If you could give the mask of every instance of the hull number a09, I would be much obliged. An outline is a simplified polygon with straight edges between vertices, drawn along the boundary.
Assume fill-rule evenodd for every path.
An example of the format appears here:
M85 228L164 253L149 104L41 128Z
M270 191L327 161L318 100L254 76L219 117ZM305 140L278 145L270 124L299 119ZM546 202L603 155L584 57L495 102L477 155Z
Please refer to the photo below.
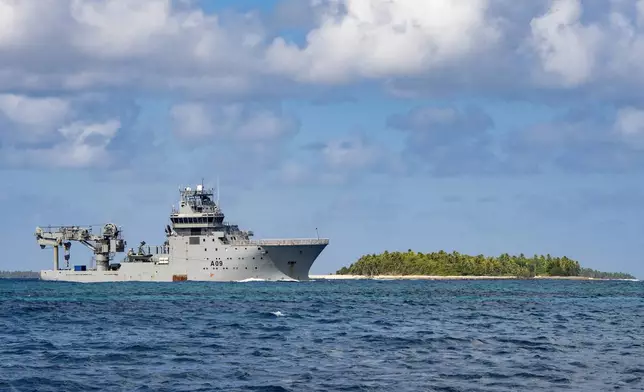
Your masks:
M216 267L223 266L223 261L219 260L215 260L217 261L211 261L211 262L210 266L212 267Z

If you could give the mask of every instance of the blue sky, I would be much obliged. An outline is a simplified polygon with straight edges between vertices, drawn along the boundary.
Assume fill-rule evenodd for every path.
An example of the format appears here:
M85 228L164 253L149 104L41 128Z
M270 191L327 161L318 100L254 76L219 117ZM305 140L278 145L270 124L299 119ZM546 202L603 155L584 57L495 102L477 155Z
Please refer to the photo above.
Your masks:
M579 0L544 0L518 4L509 0L397 0L91 1L14 2L0 0L0 180L0 198L6 210L0 232L5 251L0 269L37 270L50 267L50 251L40 251L32 234L38 224L121 224L130 244L162 242L170 208L177 200L179 186L220 180L222 206L229 220L254 231L258 238L315 236L315 228L332 242L315 264L311 273L330 273L366 254L389 250L448 251L492 255L511 253L567 255L594 269L629 272L644 279L641 234L644 230L644 188L641 181L644 167L644 72L644 0L583 1ZM76 263L91 257L77 246L71 250Z

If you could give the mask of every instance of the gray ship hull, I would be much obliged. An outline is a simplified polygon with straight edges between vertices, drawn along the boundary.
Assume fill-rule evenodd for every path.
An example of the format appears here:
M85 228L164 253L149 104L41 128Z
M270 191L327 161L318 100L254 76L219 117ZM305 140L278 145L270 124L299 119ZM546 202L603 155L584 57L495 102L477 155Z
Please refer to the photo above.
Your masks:
M154 256L151 262L123 262L117 271L104 271L90 270L84 271L62 270L42 270L40 274L42 280L88 283L93 282L119 282L128 281L151 282L196 281L225 282L258 280L263 281L308 281L311 266L328 243L324 240L310 240L305 244L281 244L269 241L261 243L232 246L215 251L209 255L203 254L199 259L182 257L178 255L170 257L164 264L161 253ZM219 257L215 255L222 252L228 257Z
M97 233L92 227L70 226L37 227L34 233L40 248L52 247L54 251L54 269L41 271L41 280L77 282L112 282L135 281L157 282L196 281L224 282L253 280L274 281L301 281L309 279L309 270L316 259L329 243L329 239L295 239L253 240L253 231L240 230L238 226L227 222L212 189L205 189L201 183L193 191L189 186L180 190L179 208L173 206L170 216L170 224L165 227L166 240L159 246L148 246L142 240L137 251L131 247L122 262L113 262L116 253L125 252L126 244L121 228L112 223L105 224ZM73 269L69 269L71 242L81 243L94 253L95 266L74 265ZM63 269L59 268L59 252L62 248L67 266Z

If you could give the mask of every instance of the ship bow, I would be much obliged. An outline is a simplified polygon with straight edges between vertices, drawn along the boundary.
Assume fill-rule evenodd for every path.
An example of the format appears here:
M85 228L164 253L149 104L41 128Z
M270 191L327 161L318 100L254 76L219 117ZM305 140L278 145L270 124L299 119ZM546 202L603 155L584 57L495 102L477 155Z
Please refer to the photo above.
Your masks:
M324 239L314 239L310 240L268 240L262 241L262 247L280 272L292 279L300 281L309 279L309 272L311 267L320 254L328 244L328 240Z

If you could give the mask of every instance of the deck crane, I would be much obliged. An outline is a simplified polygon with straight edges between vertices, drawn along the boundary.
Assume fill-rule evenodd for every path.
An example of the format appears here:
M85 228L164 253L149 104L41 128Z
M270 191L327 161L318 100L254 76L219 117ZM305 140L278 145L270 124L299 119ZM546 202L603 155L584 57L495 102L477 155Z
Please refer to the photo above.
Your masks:
M59 270L59 247L63 245L65 252L65 260L69 262L69 251L71 247L71 241L75 241L79 242L92 250L95 256L97 271L104 271L109 269L109 264L110 256L116 252L124 252L126 243L122 238L120 229L114 223L107 223L102 228L99 234L92 234L92 227L66 226L49 226L45 228L37 227L35 233L38 243L42 249L48 246L54 247L54 271Z

